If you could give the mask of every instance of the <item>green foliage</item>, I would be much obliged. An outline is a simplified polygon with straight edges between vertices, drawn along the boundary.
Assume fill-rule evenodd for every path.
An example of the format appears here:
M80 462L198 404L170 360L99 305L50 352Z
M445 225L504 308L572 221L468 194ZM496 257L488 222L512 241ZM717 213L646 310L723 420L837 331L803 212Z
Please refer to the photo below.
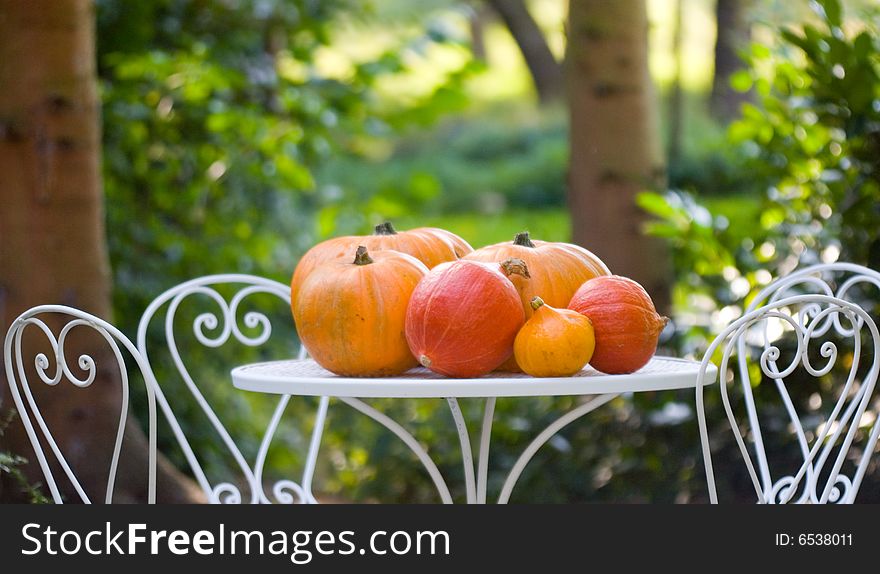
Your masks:
M318 179L337 182L352 193L327 207L336 218L346 217L344 210L360 210L369 223L385 217L399 218L414 213L430 215L470 212L497 215L508 209L558 208L565 205L565 177L568 154L567 129L561 110L540 111L507 105L493 110L485 110L477 117L465 115L445 122L436 128L408 134L399 140L387 157L381 157L369 163L357 158L328 164L319 174ZM356 218L355 213L346 216Z
M649 230L672 241L677 264L685 290L708 292L720 307L732 301L718 291L736 277L748 279L747 292L768 279L760 270L778 271L835 257L875 267L880 266L880 62L880 42L877 38L877 13L863 20L857 30L846 34L840 26L841 11L837 1L816 2L817 23L783 31L784 44L778 54L759 44L751 49L748 69L733 80L742 89L755 88L759 101L743 106L742 117L730 126L728 137L731 146L743 151L736 170L747 174L766 191L758 210L732 224L725 218L713 217L688 194L644 195L641 204L658 218Z
M742 206L736 220L714 215L688 193L644 194L639 203L657 218L648 231L667 238L673 248L676 269L675 302L679 322L673 344L686 353L702 354L712 334L741 313L758 288L797 267L837 259L880 268L880 42L877 35L880 12L868 12L858 23L846 21L838 0L822 0L811 3L816 15L816 21L780 32L783 43L777 52L761 45L752 46L746 70L733 77L734 86L742 90L754 89L758 101L743 106L741 118L730 126L727 140L740 158L733 169L747 174L765 193L753 206ZM821 380L792 377L785 381L797 409L805 408L812 393L829 392L833 380L844 381L847 374L838 372ZM778 445L776 433L784 433L786 414L781 408L766 415L764 442L772 449ZM722 487L748 493L748 486L739 464L715 472L728 483ZM770 404L776 389L756 371L750 375L757 401ZM718 432L719 460L738 461L736 445L719 440L730 434ZM716 413L709 420L724 420L716 399L706 405Z
M29 482L20 469L22 465L27 464L27 459L11 453L0 451L0 490L6 483L16 489L30 504L42 504L50 502L41 491L40 483L33 484ZM15 409L9 409L0 421L0 437L4 435L5 430L13 420L16 415Z
M863 19L858 27L842 27L842 13L839 1L829 0L813 4L820 19L816 25L806 24L800 29L782 30L785 51L778 55L759 47L752 50L750 79L760 98L759 104L746 106L741 119L731 126L731 139L752 153L746 168L764 177L770 183L767 220L763 222L768 231L779 224L775 236L801 242L814 259L827 247L839 248L843 259L876 267L880 264L880 135L880 49L876 13Z

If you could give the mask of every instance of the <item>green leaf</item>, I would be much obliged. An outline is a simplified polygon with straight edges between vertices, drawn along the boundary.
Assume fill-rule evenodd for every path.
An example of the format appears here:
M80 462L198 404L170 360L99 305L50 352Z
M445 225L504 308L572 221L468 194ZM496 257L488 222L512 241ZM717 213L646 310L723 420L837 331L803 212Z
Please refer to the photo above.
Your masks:
M637 205L646 211L660 218L667 218L673 215L676 211L669 203L667 199L664 195L654 192L642 192L637 195L636 200Z
M748 92L752 86L752 80L751 73L747 70L740 70L731 75L730 82L731 87L735 90L742 93Z
M814 0L811 4L815 12L832 26L839 27L842 22L842 8L839 0Z

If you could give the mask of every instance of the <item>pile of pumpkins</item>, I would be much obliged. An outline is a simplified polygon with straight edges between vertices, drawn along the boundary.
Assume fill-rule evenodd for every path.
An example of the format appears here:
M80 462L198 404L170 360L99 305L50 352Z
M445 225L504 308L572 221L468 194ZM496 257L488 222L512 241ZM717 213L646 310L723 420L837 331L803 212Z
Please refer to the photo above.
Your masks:
M379 377L399 375L419 365L447 377L479 377L494 371L524 372L535 377L559 377L577 374L589 363L596 370L610 374L632 373L645 365L653 355L666 319L658 314L648 293L636 281L611 274L605 264L587 249L571 244L532 240L525 231L510 241L474 250L464 239L446 230L424 227L398 233L390 223L383 223L372 235L339 237L322 242L308 251L297 265L291 283L291 308L299 336L311 357L324 368L343 377Z

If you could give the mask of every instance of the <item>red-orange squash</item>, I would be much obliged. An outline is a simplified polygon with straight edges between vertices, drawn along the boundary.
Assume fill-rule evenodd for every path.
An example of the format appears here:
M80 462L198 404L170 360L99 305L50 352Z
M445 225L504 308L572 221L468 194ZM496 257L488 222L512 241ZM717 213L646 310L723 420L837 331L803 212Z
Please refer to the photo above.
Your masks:
M418 364L408 348L405 333L406 309L413 290L428 271L425 265L411 256L393 251L379 251L371 253L363 246L359 246L350 259L335 259L315 268L305 280L292 304L292 312L300 339L312 358L324 368L339 375L361 377L391 376L400 374Z
M595 332L596 346L589 365L607 374L619 374L635 372L649 362L655 352L659 336L668 320L657 313L651 297L639 283L628 278L619 276L604 276L589 280L576 292L569 305L569 309L579 312L591 320Z
M417 286L409 302L406 319L406 338L412 353L422 365L439 374L454 377L477 377L487 374L496 368L512 354L514 340L525 319L517 291L506 274L526 273L521 262L509 261L503 265L463 260L442 264L431 270Z
M594 331L590 319L579 313L568 309L558 309L547 305L540 297L536 297L529 303L534 312L517 334L514 345L514 352L517 363L525 373L535 377L559 377L572 376L581 370L591 360L595 346Z
M462 238L446 230L427 227L418 228L407 231L397 232L389 221L375 227L374 234L365 236L346 236L329 239L314 246L299 261L291 280L291 299L295 299L304 280L317 266L324 262L342 257L349 258L359 245L365 246L371 253L381 250L393 250L411 255L426 265L429 269L441 263L455 260L473 251L472 247Z
M516 258L524 261L529 271L529 277L514 276L510 278L520 294L522 305L527 319L532 316L533 311L529 303L535 296L539 296L549 305L559 308L567 307L572 296L585 281L594 277L610 275L608 268L597 256L580 246L567 243L539 241L531 239L528 232L521 232L511 241L483 247L465 256L465 259L497 263L510 258ZM501 370L512 371L521 371L513 358L501 365Z

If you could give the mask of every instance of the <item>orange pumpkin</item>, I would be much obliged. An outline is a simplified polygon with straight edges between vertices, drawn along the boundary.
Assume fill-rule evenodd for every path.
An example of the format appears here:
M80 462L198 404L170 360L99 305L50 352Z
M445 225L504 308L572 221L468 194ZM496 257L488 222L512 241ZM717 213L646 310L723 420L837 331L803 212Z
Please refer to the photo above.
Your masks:
M579 313L568 309L558 309L547 305L540 297L536 297L529 303L534 313L517 334L514 345L514 353L517 363L525 373L535 377L558 377L571 376L580 371L591 359L595 346L594 331L590 319Z
M299 261L291 280L291 299L295 299L304 280L318 265L329 260L350 256L359 245L363 245L371 252L382 250L393 250L408 254L423 262L429 269L441 263L455 260L473 251L472 247L463 239L448 231L436 228L424 227L401 232L397 232L389 221L376 226L373 234L366 236L348 236L333 238L322 242L311 248Z
M506 275L512 273L525 273L522 262L510 261L503 265L464 260L439 265L429 272L413 292L407 312L406 323L406 337L411 351L422 365L440 374L453 377L479 377L496 368L512 354L514 340L525 319L516 289Z
M589 251L574 244L531 240L528 232L521 232L515 236L514 240L481 248L465 256L465 259L498 263L510 258L516 258L524 261L529 271L529 277L512 276L511 280L520 293L522 305L527 319L532 316L533 310L529 303L535 296L539 296L549 305L559 308L567 307L572 296L586 280L599 276L610 275L608 268L599 258ZM513 358L501 365L500 370L516 372L520 370Z
M618 276L606 276L592 279L584 283L571 300L568 308L587 316L592 322L595 333L596 347L590 365L600 371L610 374L619 374L635 372L649 362L655 352L659 336L668 320L657 313L653 301L641 285L629 278Z
M417 365L408 347L405 334L406 309L413 290L428 270L424 264L411 256L393 251L368 252L365 246L359 246L353 259L337 259L316 267L305 280L292 304L292 312L300 339L312 358L324 368L339 375L363 377L390 376L400 374Z

